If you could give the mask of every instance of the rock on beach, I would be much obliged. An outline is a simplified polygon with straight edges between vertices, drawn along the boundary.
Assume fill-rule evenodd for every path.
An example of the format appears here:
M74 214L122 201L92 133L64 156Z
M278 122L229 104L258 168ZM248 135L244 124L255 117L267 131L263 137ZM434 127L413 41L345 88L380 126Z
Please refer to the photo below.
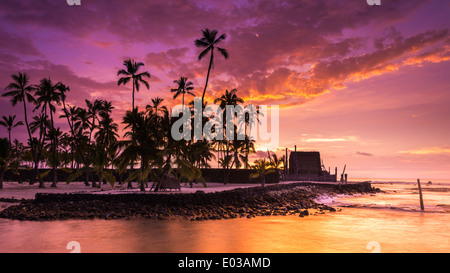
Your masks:
M230 190L215 192L159 194L138 194L134 193L112 194L68 193L40 193L36 195L34 200L23 200L19 203L0 211L0 218L37 221L44 220L79 219L117 219L148 218L166 220L180 217L195 221L222 219L231 219L241 217L251 218L259 216L299 214L300 218L310 215L308 209L314 209L320 211L337 211L333 208L316 202L313 200L320 195L364 193L373 193L377 191L369 183L336 184L298 182L287 184L278 184L261 187L238 188Z

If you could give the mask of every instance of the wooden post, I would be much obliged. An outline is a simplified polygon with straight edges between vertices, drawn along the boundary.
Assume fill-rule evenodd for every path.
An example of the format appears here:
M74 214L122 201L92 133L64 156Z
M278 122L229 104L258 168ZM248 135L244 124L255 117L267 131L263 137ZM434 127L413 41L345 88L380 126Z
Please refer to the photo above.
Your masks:
M294 174L298 174L297 157L297 152L296 145L294 145Z
M286 148L285 151L285 163L284 161L285 165L285 174L287 175L289 170L288 167L288 148Z
M420 183L420 179L417 179L418 186L420 198L420 203L421 211L424 211L424 207L423 200L422 192Z

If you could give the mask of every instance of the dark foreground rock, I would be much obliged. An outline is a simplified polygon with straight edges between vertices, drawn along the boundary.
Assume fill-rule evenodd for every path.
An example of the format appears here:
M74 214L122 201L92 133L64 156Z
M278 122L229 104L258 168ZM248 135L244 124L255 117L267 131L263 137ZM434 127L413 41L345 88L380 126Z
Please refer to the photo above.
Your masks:
M170 219L176 217L182 217L194 220L227 219L241 217L251 218L257 216L298 214L302 216L308 216L307 209L314 209L321 212L326 211L335 211L335 209L323 204L316 203L313 199L323 194L339 194L372 193L377 191L369 183L345 184L347 185L306 183L300 183L271 185L264 187L242 188L226 191L211 193L198 192L191 194L178 193L174 194L153 194L149 193L121 194L81 194L77 193L65 194L37 194L33 201L23 201L17 205L9 207L0 212L0 217L5 218L23 220L49 220L72 219L92 219L96 218L105 219L135 218L139 217L161 219Z

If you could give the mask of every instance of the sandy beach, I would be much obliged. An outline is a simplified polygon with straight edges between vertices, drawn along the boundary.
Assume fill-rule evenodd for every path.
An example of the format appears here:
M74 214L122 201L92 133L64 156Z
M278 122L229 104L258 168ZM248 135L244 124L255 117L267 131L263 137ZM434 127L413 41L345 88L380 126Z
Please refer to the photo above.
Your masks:
M57 184L57 188L51 188L49 182L44 189L38 188L38 184L30 185L27 183L18 184L17 182L4 182L4 188L0 192L0 199L13 199L20 200L25 199L29 200L35 198L36 193L81 193L104 194L142 193L136 183L133 183L133 189L127 189L125 185L122 189L116 186L113 190L109 185L101 185L101 188L94 188L90 186L85 186L84 182L75 182L68 184L62 182ZM244 184L234 183L230 184L216 183L208 183L206 188L200 183L198 184L193 184L192 187L189 185L181 184L181 191L173 190L156 192L151 192L150 188L146 188L146 193L157 194L184 193L194 193L199 190L208 193L233 189L240 188L256 187L260 184ZM282 182L278 184L288 184L294 182Z

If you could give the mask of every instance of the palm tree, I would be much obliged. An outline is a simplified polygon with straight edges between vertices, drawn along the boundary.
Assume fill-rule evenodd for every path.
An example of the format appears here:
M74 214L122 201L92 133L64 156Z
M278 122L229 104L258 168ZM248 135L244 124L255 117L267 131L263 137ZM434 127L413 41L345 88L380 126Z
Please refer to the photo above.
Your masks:
M103 100L103 104L101 110L99 114L103 117L104 115L108 115L112 113L112 110L116 107L112 106L112 102L111 101Z
M51 126L50 130L54 132L54 121L53 114L56 110L54 103L59 105L61 100L61 94L58 87L61 83L60 82L55 85L54 86L50 78L42 78L35 94L37 98L37 108L42 107L42 111L43 110L48 108L50 113L51 121ZM57 177L56 164L53 164L53 182L51 187L56 187ZM53 162L56 162L56 145L52 144L53 152Z
M86 172L85 181L85 185L89 186L90 169L86 167L90 165L89 151L90 153L89 144L90 144L89 139L89 135L88 131L91 127L90 116L88 110L82 107L78 107L75 113L73 123L73 132L74 137L77 141L76 146L77 144L78 155L77 162L79 163L80 159L85 168Z
M24 118L29 138L30 146L33 158L35 161L36 153L35 148L32 143L32 136L28 122L26 101L27 101L35 105L36 101L31 93L35 91L35 87L33 85L29 85L29 79L27 74L23 72L23 74L19 72L17 75L11 75L13 81L6 88L6 90L11 90L1 95L4 97L11 97L11 102L14 107L18 102L23 102L24 112ZM32 178L30 182L33 183L34 179Z
M96 130L96 120L100 120L99 119L97 115L101 113L104 108L104 104L103 100L96 99L94 102L88 101L90 100L85 99L86 104L88 108L88 113L91 118L92 118L92 122L90 122L90 129L89 138L89 142L91 145L92 134L94 130L95 128Z
M18 180L17 180L20 185L22 182L22 178L20 172L21 167L23 167L22 163L27 160L26 159L26 153L25 146L19 140L15 139L12 146L11 151L11 160L9 168L13 174L15 174Z
M123 64L126 68L126 70L122 69L117 72L117 76L122 75L125 77L121 77L118 81L118 87L122 84L127 84L131 79L132 81L133 86L132 101L132 109L134 109L135 108L134 103L134 96L135 90L139 92L140 84L143 83L149 90L149 84L145 79L144 81L144 77L146 77L150 78L151 76L147 71L139 73L138 72L140 67L145 65L141 62L136 62L132 59L128 59L123 62Z
M78 108L75 106L69 106L67 109L65 102L65 95L63 92L62 98L64 115L60 115L60 118L66 118L70 128L71 138L70 136L70 141L69 146L70 144L71 148L72 170L74 167L74 155L75 149L80 157L82 156L79 146L77 136L75 133L74 128L75 119L77 114Z
M219 105L223 112L223 116L222 118L223 124L223 128L226 128L226 107L227 105L236 106L239 104L245 103L243 99L237 96L237 89L233 89L229 92L227 88L224 93L221 97L214 99L214 103ZM230 143L233 141L237 141L236 138L237 133L236 135L237 128L233 128L233 140L229 141L226 138L225 133L226 135L226 130L223 130L223 141L218 142L218 151L220 155L220 151L221 147L225 146L226 152L226 156L228 156L230 151ZM235 155L235 160L237 159Z
M96 100L92 102L86 99L85 100L86 104L88 108L88 114L92 120L90 123L89 141L89 145L92 145L92 137L93 131L97 128L96 124L96 120L99 120L98 115L99 114L103 111L104 107L104 101L99 99L96 99ZM92 184L93 187L97 187L94 181ZM88 158L92 158L90 154L88 154ZM92 149L87 149L88 152L92 151Z
M219 103L219 106L223 109L225 109L227 105L229 105L236 106L236 105L244 103L244 100L236 95L237 91L237 89L233 89L230 91L229 91L226 89L224 94L220 97L215 99L214 102L215 104Z
M266 175L267 175L274 172L274 170L270 163L270 162L267 161L266 158L262 158L264 159L255 160L254 165L250 167L255 170L255 173L251 174L250 177L253 178L258 178L258 176L261 180L261 186L264 187L265 185L265 179Z
M119 135L117 134L118 126L115 122L114 124L112 117L108 114L104 114L101 116L103 116L99 123L99 127L97 132L96 132L94 136L96 140L97 144L102 145L105 149L109 148L110 145L115 143L116 142Z
M218 48L217 49L226 60L229 56L229 52L225 49L217 46L221 41L226 39L226 34L223 34L216 38L219 31L215 30L210 31L209 29L204 29L206 30L202 30L202 38L195 40L195 46L202 48L206 48L199 54L198 58L199 62L209 51L210 53L210 60L204 90L202 96L202 105L204 105L204 99L208 83L211 68L213 67L214 57L214 49Z
M115 181L115 177L110 171L106 170L106 166L110 163L111 160L108 155L108 151L104 147L98 143L96 143L88 148L94 150L90 154L93 158L90 160L93 162L92 166L85 166L69 176L66 182L68 184L73 181L80 176L85 172L94 172L98 176L99 180L98 187L95 182L92 184L96 187L100 188L103 181L104 182L108 182L114 189Z
M23 123L22 121L18 121L17 123L14 122L16 117L16 115L10 116L12 115L7 116L9 117L3 116L2 117L3 120L0 120L0 125L6 127L8 132L9 137L9 141L10 145L12 145L11 138L11 132L12 128L14 128L18 126L23 125Z
M0 138L0 189L3 189L3 178L4 174L8 168L11 158L11 147L8 141L8 139L4 138Z
M133 167L135 161L140 160L142 166L137 170L132 172L126 181L129 188L131 185L131 180L137 178L140 185L141 191L145 191L145 184L150 171L151 171L151 162L157 158L159 144L157 135L159 135L157 123L158 119L155 113L152 110L148 116L143 112L139 112L137 107L132 111L127 111L123 119L122 123L126 125L124 129L126 130L131 128L131 131L126 131L124 137L129 139L122 141L122 142L125 147L120 156L121 165L120 169L124 169L127 165L131 165Z
M56 169L62 165L63 165L63 161L62 154L60 151L61 140L63 136L63 132L58 128L50 128L47 134L47 139L48 137L49 143L45 146L46 150L53 151L53 156L48 156L46 162L47 160L47 165L52 167L54 174ZM55 179L55 174L54 177L51 187L56 187L57 179Z
M35 143L36 151L36 159L35 166L39 164L40 159L44 144L47 134L47 129L51 127L50 120L49 122L48 117L45 113L41 113L36 116L33 116L32 119L33 120L30 124L30 129L33 134L38 130L39 130L39 139L36 139L36 145Z
M281 158L278 158L277 154L273 153L272 156L269 151L268 153L269 161L272 167L278 175L279 173L279 171L284 169L285 163L285 158L284 154Z
M175 88L171 89L171 92L176 92L174 96L173 95L173 99L176 99L181 93L182 95L182 105L184 105L184 98L185 94L188 94L194 96L196 95L191 92L194 89L193 84L192 82L187 80L189 78L185 77L180 77L180 79L174 81L178 86Z
M163 182L170 174L176 172L172 166L172 163L177 166L177 172L181 178L190 181L196 180L204 183L204 180L201 175L201 171L191 162L185 159L182 152L186 150L186 146L184 141L175 141L172 137L171 133L172 121L169 111L164 107L162 118L156 119L157 123L156 139L160 146L160 149L154 164L162 168L162 172L157 182L154 186L154 191L157 192L161 187Z
M155 113L158 117L158 113L163 111L165 108L164 106L160 107L164 99L159 97L156 97L151 99L152 103L152 105L148 104L146 107L146 110L148 114L153 108L155 111Z
M77 110L74 122L74 128L75 132L79 137L88 133L84 132L91 127L89 111L84 108L79 107Z

